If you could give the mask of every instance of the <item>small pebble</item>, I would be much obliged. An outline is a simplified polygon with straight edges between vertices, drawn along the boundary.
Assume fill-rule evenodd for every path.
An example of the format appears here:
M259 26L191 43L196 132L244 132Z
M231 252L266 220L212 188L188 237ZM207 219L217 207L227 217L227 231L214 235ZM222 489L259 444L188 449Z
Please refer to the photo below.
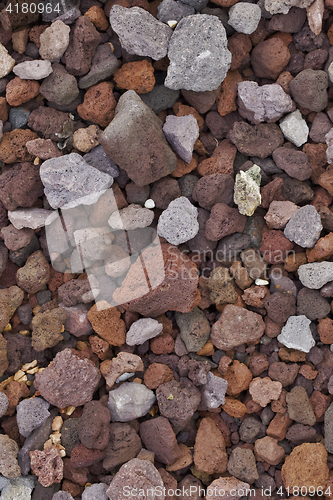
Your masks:
M14 74L20 78L24 80L40 80L45 78L51 74L53 70L50 61L45 61L35 60L33 61L28 61L17 64L13 69Z
M277 338L279 342L280 342L287 347L292 349L296 349L303 352L309 352L314 345L315 347L315 341L313 338L310 327L311 321L304 314L299 316L290 316L281 331Z
M147 340L151 339L157 336L163 329L163 325L156 320L151 318L142 318L132 323L132 324L126 335L126 344L131 346L136 345L141 345Z
M287 140L294 144L295 146L300 147L307 142L309 133L309 129L307 123L303 118L299 110L296 110L285 117L281 121L279 125L282 132L286 140Z
M167 209L163 211L158 221L157 230L158 234L166 239L170 243L174 245L178 245L187 241L195 237L199 230L199 225L197 220L198 210L186 197L182 196L170 203Z

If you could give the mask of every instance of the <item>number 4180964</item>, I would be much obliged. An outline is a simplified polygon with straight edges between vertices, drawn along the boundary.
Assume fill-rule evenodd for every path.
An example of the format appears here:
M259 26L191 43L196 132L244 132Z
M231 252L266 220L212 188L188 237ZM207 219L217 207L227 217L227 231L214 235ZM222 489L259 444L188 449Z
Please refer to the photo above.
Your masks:
M310 496L311 497L315 495L320 497L323 496L330 497L331 495L331 487L329 486L325 488L321 487L308 486L310 487L304 486L301 487L297 486L292 487L286 486L285 490L288 495L304 497L306 496ZM283 495L284 493L282 486L277 491L278 496L279 495Z
M24 14L30 13L33 14L37 13L41 14L45 13L49 14L53 12L60 13L61 9L59 3L54 6L50 3L24 3L20 4L16 3L15 4L9 3L7 7L6 6L6 11L10 13L18 13L20 12Z

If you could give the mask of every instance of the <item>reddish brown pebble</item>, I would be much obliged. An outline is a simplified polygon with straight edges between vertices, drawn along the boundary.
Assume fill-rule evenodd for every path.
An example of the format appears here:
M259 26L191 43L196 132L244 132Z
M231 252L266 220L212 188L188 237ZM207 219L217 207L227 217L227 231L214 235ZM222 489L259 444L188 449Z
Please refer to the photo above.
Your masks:
M31 468L34 474L37 475L39 483L46 488L54 484L60 483L63 478L63 463L58 449L54 447L49 448L41 451L37 450L29 452L31 463Z
M96 303L88 312L87 317L91 324L95 332L112 346L120 346L125 343L126 333L126 329L124 321L120 317L120 313L116 307L112 307L104 300Z
M154 70L152 64L148 60L144 59L145 60L126 63L114 73L113 77L117 85L120 89L133 90L140 94L145 94L153 90L155 83Z
M83 103L77 107L77 112L83 120L87 120L97 124L104 128L110 123L114 116L116 103L113 95L111 83L107 82L103 82L89 88L85 94Z

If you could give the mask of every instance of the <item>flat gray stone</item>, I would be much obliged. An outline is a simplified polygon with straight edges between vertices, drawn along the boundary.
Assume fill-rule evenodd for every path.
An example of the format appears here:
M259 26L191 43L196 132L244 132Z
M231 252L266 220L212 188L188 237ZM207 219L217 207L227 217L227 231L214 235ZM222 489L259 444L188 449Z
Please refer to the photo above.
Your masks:
M307 205L297 210L290 220L288 222L284 230L285 237L304 248L312 248L320 237L320 234L323 228L320 216L313 205Z
M257 4L253 3L242 2L238 2L229 9L229 17L228 24L234 28L237 32L247 34L251 34L257 29L259 22L261 18L261 9Z
M140 205L132 204L120 210L112 213L108 220L108 224L115 230L131 230L148 227L153 221L154 217L154 213L151 209L144 208Z
M89 486L87 487L82 494L82 500L108 500L108 498L106 494L106 490L108 489L108 485L104 483L96 483Z
M163 329L163 325L156 320L151 318L142 318L132 323L132 324L126 335L126 344L130 346L139 345L143 344L147 340L151 339L157 336Z
M117 33L122 47L130 54L135 54L141 56L148 56L155 60L159 60L167 55L168 45L172 32L170 27L154 18L149 12L139 7L126 8L119 5L114 5L111 10L110 15L110 23L113 30Z
M278 335L277 340L284 345L289 348L295 349L299 350L303 352L309 352L311 348L315 346L315 341L313 338L310 328L311 321L304 314L299 316L290 316L281 331L281 334Z
M152 91L146 94L141 94L140 97L144 103L148 106L157 114L161 111L172 107L179 97L181 92L178 90L173 90L168 88L163 85L155 85Z
M319 289L327 283L333 280L333 262L315 262L311 263L302 265L298 268L298 275L301 282L305 287L312 289Z
M164 83L166 87L176 90L179 89L192 90L196 92L205 91L209 91L217 89L226 76L231 64L231 54L227 47L227 38L225 29L219 19L215 16L203 14L196 14L198 15L188 16L181 20L174 31L169 44L168 55L170 62L167 72L167 76Z
M21 476L17 478L9 479L4 483L2 488L0 484L1 494L1 500L30 500L33 489L34 489L36 477L31 475L25 477Z
M113 422L125 422L145 416L149 411L156 399L154 392L146 387L145 385L133 382L125 382L118 388L109 392L108 408L110 410Z
M165 23L169 21L176 21L178 22L184 17L195 14L195 9L189 5L180 1L170 0L162 0L158 7L157 19Z
M222 378L217 376L210 372L208 372L207 377L207 383L202 387L201 392L201 399L200 408L204 411L215 408L217 408L225 403L225 395L227 390L228 384L226 380Z
M198 210L186 197L182 196L172 201L166 210L164 210L160 216L157 227L157 233L164 238L170 243L174 245L178 245L187 241L195 237L199 230L199 224L197 220Z
M43 79L47 77L51 74L53 70L50 61L42 60L34 60L32 61L27 61L17 64L13 69L14 74L21 79L38 80Z
M19 230L24 228L28 228L35 229L45 226L45 222L47 221L48 217L52 215L54 211L38 208L33 208L23 208L17 209L13 211L8 211L8 218L15 228Z
M86 163L78 153L72 153L61 157L45 160L40 169L40 174L42 182L44 186L44 192L51 207L55 209L60 207L67 208L73 208L80 205L90 205L96 202L99 198L113 183L113 178L109 175L102 172Z
M33 430L37 428L44 423L46 419L50 416L50 412L48 410L50 404L41 397L37 397L32 399L26 399L20 402L17 407L17 422L20 433L22 436L27 437L30 435Z
M178 116L169 115L167 116L163 127L163 131L168 141L176 152L185 162L190 163L192 159L193 149L195 143L199 136L199 128L196 120L192 114L176 117Z

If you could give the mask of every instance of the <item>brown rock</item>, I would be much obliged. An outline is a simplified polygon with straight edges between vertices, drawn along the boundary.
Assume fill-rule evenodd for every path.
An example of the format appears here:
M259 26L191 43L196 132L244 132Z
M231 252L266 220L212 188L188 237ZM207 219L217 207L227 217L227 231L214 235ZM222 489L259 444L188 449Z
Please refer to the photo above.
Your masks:
M144 316L153 317L157 316L169 310L174 310L182 312L189 312L200 302L200 294L197 288L198 280L197 267L186 255L181 253L177 248L170 245L162 243L160 248L157 246L148 248L142 252L141 257L146 263L149 263L149 275L154 277L154 281L157 285L154 289L148 292L146 278L143 272L140 258L131 266L120 288L115 291L112 298L117 302L123 305L126 310L138 312ZM138 298L128 302L130 296L130 292L135 288Z
M327 260L333 255L333 233L331 232L324 237L320 238L317 242L313 248L306 250L307 261L310 263L313 262Z
M211 91L196 92L189 90L182 89L181 92L185 100L192 106L201 114L206 113L213 105L219 92L219 87L218 89Z
M249 490L250 486L249 484L241 481L235 477L220 477L212 482L208 487L206 493L205 500L221 500L220 490L224 492L223 496L224 500L240 500L246 490Z
M270 295L269 290L265 286L261 286L253 285L245 290L244 294L242 296L242 300L248 305L253 307L260 308L264 307L264 301L266 297Z
M157 208L164 210L168 207L169 203L175 199L181 196L181 191L177 180L169 177L165 177L153 183L150 188L150 193L149 198L153 199Z
M174 348L175 342L172 336L168 333L162 333L150 340L150 347L153 353L157 355L165 354L169 354L173 352Z
M231 72L237 69L241 66L243 61L244 61L249 57L252 46L250 36L242 33L235 33L230 37L228 39L228 48L232 55L232 59L230 69Z
M183 160L179 157L177 155L177 166L175 170L171 173L172 177L178 178L182 176L191 172L197 167L198 161L197 155L194 153L193 155L190 163L188 163Z
M312 369L310 365L302 365L300 369L299 370L299 374L300 374L308 380L314 380L318 374L318 371Z
M333 195L333 165L329 165L324 173L321 174L318 180L318 184L328 191L328 192L332 197Z
M269 362L267 358L267 355L263 353L255 353L249 360L248 365L249 369L250 369L253 376L256 377L260 375L263 372L267 370L269 366ZM267 336L267 330L265 333L266 333Z
M56 142L59 142L59 135L62 136L67 137L68 130L73 130L73 122L68 114L45 106L41 106L37 109L34 109L31 113L28 120L28 127L35 131L40 133L45 139L50 139ZM34 137L30 137L27 141L37 138L37 134L34 134Z
M208 240L217 241L236 232L243 232L246 221L246 216L240 214L236 208L232 208L224 203L218 203L212 208L210 217L207 221L205 227L205 235Z
M251 58L251 63L256 76L260 78L267 78L276 80L284 68L288 63L290 59L290 53L287 47L280 38L271 38L257 44L252 51Z
M263 378L257 377L251 381L249 387L249 391L254 401L258 403L261 407L265 407L273 400L277 400L281 394L282 386L281 382L273 381L268 377Z
M313 487L316 489L320 487L325 489L329 474L329 470L327 466L327 452L323 444L319 443L303 443L302 445L296 446L286 458L281 470L282 480L285 488L302 487L308 488Z
M13 32L12 35L13 50L19 53L19 54L23 54L25 51L28 40L29 28L27 27L21 26L21 27Z
M291 177L303 181L311 177L312 172L311 165L306 154L301 151L292 149L290 148L282 147L274 150L272 155L273 159L277 166L287 173Z
M194 448L194 460L195 466L198 470L207 474L223 473L226 471L228 462L228 456L225 449L225 441L222 433L211 418L203 418L200 423L196 436Z
M109 442L105 450L106 455L102 465L106 470L110 470L136 457L142 448L141 439L131 424L116 422L110 425L110 437Z
M83 103L77 107L77 111L80 117L84 120L90 121L99 125L104 128L110 123L114 116L116 103L113 95L111 83L107 82L103 82L89 88L85 94Z
M216 267L210 274L209 278L207 281L207 286L210 290L210 294L209 296L211 301L216 304L231 304L235 303L238 297L235 288L233 280L229 273L228 268Z
M287 405L289 417L295 421L301 424L313 426L316 421L316 417L314 413L306 391L303 387L299 386L295 386L291 391L287 393L286 398Z
M195 108L186 105L179 102L176 102L172 107L173 110L176 115L177 116L181 117L182 116L187 116L191 114L197 121L199 129L199 131L201 131L204 125L204 120L203 118L198 112Z
M89 449L103 450L107 447L110 437L110 428L109 423L111 419L111 415L109 409L100 402L102 401L88 401L84 406L82 416L80 419L80 424L78 427L78 435L82 444Z
M200 179L197 182L192 193L192 198L203 208L210 211L214 205L218 203L224 203L230 205L233 203L233 196L234 182L232 176L226 174L217 173L210 175L206 175Z
M232 360L226 356L222 356L218 369L222 375L224 379L228 382L227 392L226 393L230 396L235 396L241 393L242 391L247 390L252 379L252 374L251 372L244 363L240 363L237 359L232 364Z
M185 468L192 464L193 460L192 453L191 449L182 443L179 443L179 448L182 454L182 456L172 464L166 466L167 471L177 471Z
M19 477L21 473L21 470L16 458L19 450L17 443L8 436L2 434L0 437L0 471L3 476L9 479Z
M163 463L171 465L183 455L180 450L174 433L168 419L162 416L145 421L140 424L140 437L145 447L149 450L154 452L156 459Z
M47 284L50 277L50 268L49 264L42 251L38 250L29 256L24 266L17 270L16 277L17 285L21 288L28 293L36 293L42 289Z
M271 123L269 124L263 123L256 125L251 125L246 122L235 122L232 129L229 132L228 137L232 143L236 146L239 152L248 156L255 156L261 158L265 158L271 155L274 150L282 145L284 141L283 135L278 125Z
M232 112L237 110L237 105L236 101L238 85L243 79L238 71L234 70L235 71L229 71L222 84L220 93L216 100L218 111L221 116L224 116Z
M25 130L21 129L15 129L12 131L3 133L3 134L0 146L0 160L7 164L7 163L22 162L28 162L33 160L33 156L27 151L26 144L28 141L38 138L37 134L28 129ZM12 178L11 171L9 171L4 174L0 177L3 178L2 176L7 174L7 177ZM17 166L16 171L20 170Z
M99 145L99 141L101 133L101 131L98 126L94 125L90 125L89 127L85 128L81 128L75 131L73 135L73 147L81 152L88 153L92 149L98 145Z
M112 357L112 352L108 343L96 335L92 335L89 337L89 341L92 352L96 354L99 358L99 359L103 361Z
M319 320L318 327L318 333L320 337L321 342L325 344L332 344L333 342L333 320L327 317L326 318Z
M126 329L124 321L120 317L120 313L116 307L112 307L104 300L98 302L92 306L87 315L87 317L96 333L105 340L112 346L120 346L125 343L126 335Z
M293 422L290 418L287 412L283 413L277 413L271 421L266 431L267 435L280 441L284 439L286 435L287 430Z
M269 366L268 375L271 379L281 382L282 387L286 387L292 384L296 378L299 370L299 365L296 363L291 364L287 364L283 362L274 362Z
M299 207L293 203L289 201L272 201L269 206L269 209L264 217L265 220L269 229L284 229L287 223L292 217L298 209Z
M124 64L114 73L113 77L117 85L120 89L133 90L140 94L145 94L152 91L155 84L154 69L150 61L145 59L140 61L136 61Z
M4 97L0 97L0 119L3 123L7 121L8 119L8 113L6 100Z
M39 483L44 487L48 487L54 484L60 483L63 478L63 463L58 449L52 446L52 447L46 449L41 451L40 450L30 451L29 453L31 464L31 468L34 474L37 475Z
M270 205L273 201L285 201L285 197L282 195L283 179L276 177L275 179L264 186L261 190L261 207L268 209Z
M313 408L313 410L316 416L317 421L323 421L323 418L325 413L331 402L330 396L322 394L319 390L314 390L310 398L310 402Z
M232 276L234 276L235 281L238 287L242 290L249 288L252 285L253 281L250 277L248 270L242 266L241 262L235 260L230 268L230 272Z
M256 465L256 461L252 449L246 448L237 447L232 450L232 452L230 456L227 470L231 475L235 476L241 480L247 481L251 484L255 482L255 480L259 479L259 476Z
M73 449L71 453L70 462L72 467L75 468L88 467L97 463L104 459L105 455L105 451L87 449L82 443L76 445Z
M6 87L6 99L7 103L11 106L19 106L24 103L32 99L38 95L39 91L39 83L34 80L22 80L17 76L9 82Z
M104 10L96 5L92 5L84 15L85 16L89 18L90 20L98 30L102 31L106 31L109 27L109 23L107 18L104 12Z
M158 388L161 385L174 379L173 373L170 368L166 365L161 363L153 363L149 365L144 374L144 383L149 389L154 390Z
M218 145L215 149L211 157L202 161L198 166L197 169L198 172L201 176L210 175L217 173L233 175L233 165L237 152L237 148L227 139L223 139Z
M74 76L78 76L85 75L89 70L91 66L91 62L97 47L101 40L101 36L95 28L88 16L81 16L75 21L74 28L70 33L70 40L69 45L64 55L66 64L66 70Z
M296 315L296 304L294 296L292 294L277 292L275 292L265 299L264 306L267 312L269 318L276 323L285 323L290 316Z
M37 157L43 160L46 160L52 158L58 157L62 155L55 143L49 139L45 140L45 139L38 138L27 142L26 145L27 150L32 156Z
M143 363L140 357L134 354L129 353L125 352L119 352L117 356L112 359L107 359L101 363L100 368L102 374L106 381L107 386L110 388L115 384L117 379L124 373L133 373L133 374L137 371L143 371L144 369Z
M45 350L45 349L53 347L65 338L60 334L63 330L64 323L67 317L67 313L63 309L58 307L49 311L41 312L35 315L32 320L32 340L31 344L34 350L38 352Z
M27 246L31 241L34 235L34 231L29 228L24 228L19 230L15 228L11 223L7 226L2 228L0 232L1 236L4 241L6 247L10 250L15 251Z
M277 465L284 459L285 453L284 449L280 446L278 444L276 440L269 436L265 436L264 438L256 440L254 450L257 460L265 462L271 465Z
M40 48L40 35L46 30L48 26L46 25L36 25L31 28L29 32L29 39L31 42L35 44L38 49Z
M284 259L284 267L286 271L291 272L297 271L297 270L299 266L307 263L307 259L306 254L305 252L300 252L295 254L291 254Z
M229 397L225 397L225 404L221 406L222 410L226 412L229 415L235 418L240 418L244 416L247 412L247 409L245 405L240 401L236 399Z
M7 356L7 342L5 338L4 338L2 334L0 334L0 374L1 378L2 376L7 369L9 365L8 359Z
M258 343L264 332L265 325L260 315L234 305L228 304L225 307L219 319L213 325L211 331L211 340L215 346L219 349L225 350L232 349L244 343L253 344Z
M312 169L311 180L317 184L319 178L322 173L324 173L327 165L327 157L326 153L327 149L327 145L322 143L318 144L314 144L306 143L302 148L307 156L310 163Z

